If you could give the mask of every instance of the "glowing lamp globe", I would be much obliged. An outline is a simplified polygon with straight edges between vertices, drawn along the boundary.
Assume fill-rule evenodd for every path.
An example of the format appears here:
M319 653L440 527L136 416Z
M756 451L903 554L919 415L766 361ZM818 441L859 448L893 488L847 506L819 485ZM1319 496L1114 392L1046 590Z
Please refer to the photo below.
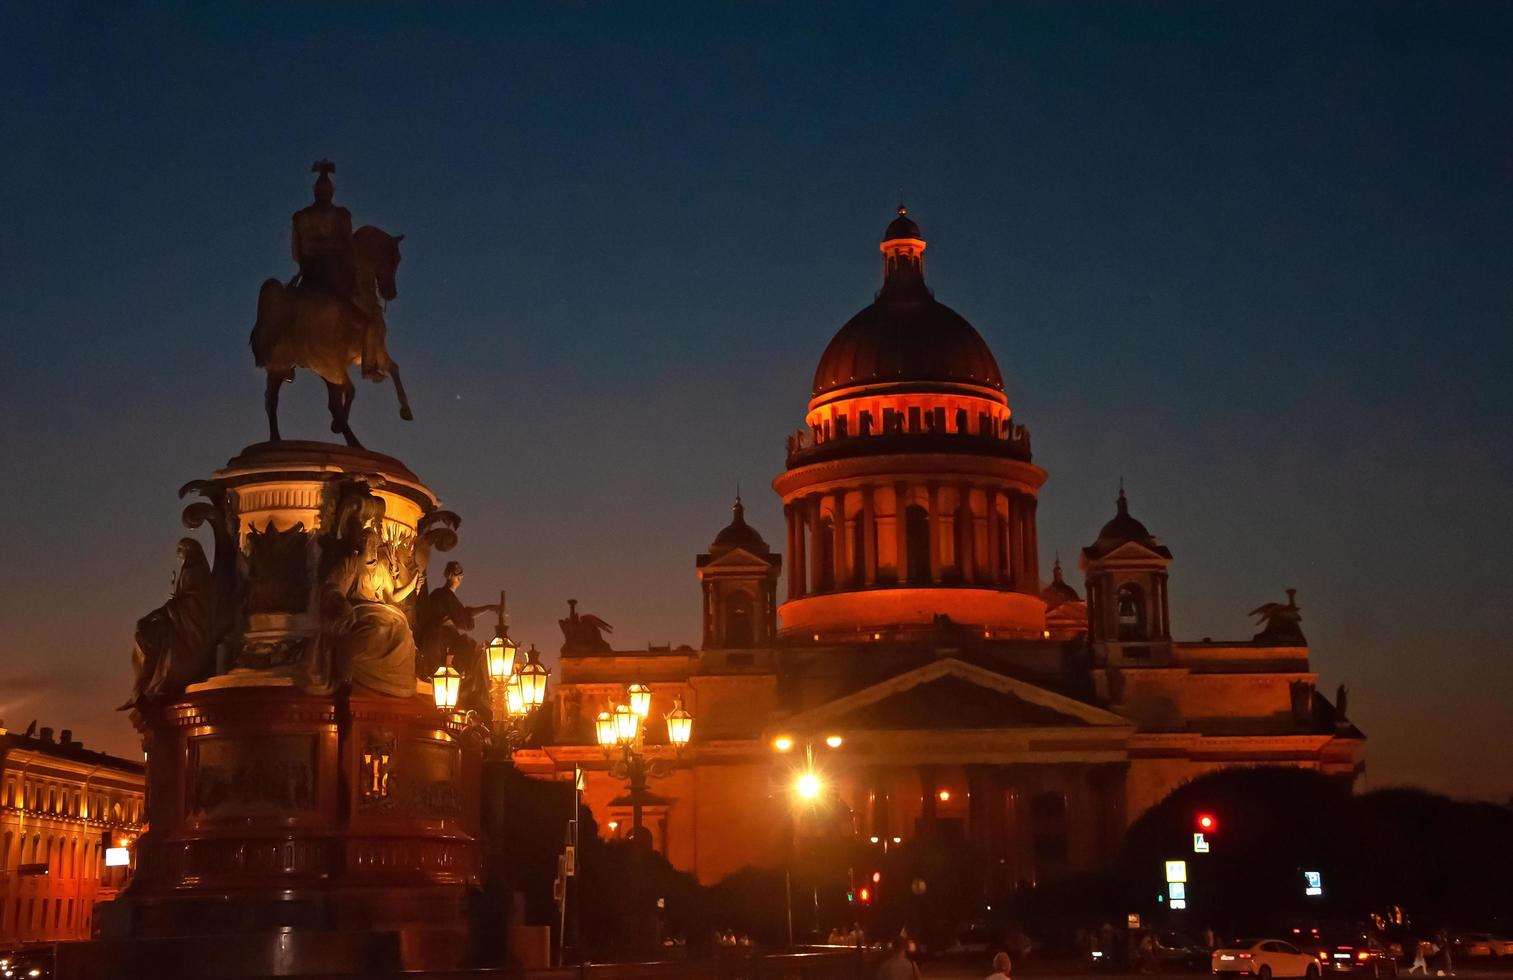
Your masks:
M520 717L526 713L527 709L525 704L521 673L511 673L505 683L505 695L506 713L511 717Z
M514 664L518 647L508 636L497 636L487 645L486 654L488 670L492 683L496 684L504 682L514 671Z
M456 708L460 692L461 674L449 664L442 664L432 676L434 702L437 708L448 711Z
M691 738L691 731L693 720L691 713L684 707L682 698L678 696L675 700L674 708L666 716L666 721L668 740L676 749L681 749L688 744Z
M527 663L519 673L520 683L525 709L537 708L544 703L549 670L539 662L539 654L533 644L528 653Z
M610 711L600 711L597 716L595 722L596 741L602 747L606 749L613 747L617 743L615 720Z
M629 686L627 693L630 706L637 716L643 719L648 717L651 709L652 691L647 685L637 682Z
M622 744L628 744L634 741L638 733L641 720L639 715L627 704L620 704L615 707L613 712L615 735L617 741Z
M781 752L789 752L793 747L794 743L792 738L785 735L776 737L773 741L773 746L776 751Z
M825 737L825 744L830 748L835 749L841 747L844 741L842 736L836 734L832 734Z
M822 781L816 772L806 771L798 776L794 785L795 792L803 800L812 801L818 797L822 788Z

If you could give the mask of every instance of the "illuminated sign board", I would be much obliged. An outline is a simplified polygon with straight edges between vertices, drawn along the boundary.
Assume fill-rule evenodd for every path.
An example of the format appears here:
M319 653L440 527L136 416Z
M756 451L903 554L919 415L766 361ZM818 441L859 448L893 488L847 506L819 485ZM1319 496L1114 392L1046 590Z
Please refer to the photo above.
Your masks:
M1169 860L1165 862L1165 879L1167 883L1176 882L1187 882L1187 872L1186 861L1182 860Z
M1206 838L1205 834L1200 832L1193 833L1193 851L1196 853L1210 853L1210 845Z
M1322 896L1323 892L1322 885L1322 877L1320 872L1316 871L1304 871L1305 885L1305 896Z
M128 848L122 847L113 847L105 849L105 867L122 867L129 866L130 862L130 853Z

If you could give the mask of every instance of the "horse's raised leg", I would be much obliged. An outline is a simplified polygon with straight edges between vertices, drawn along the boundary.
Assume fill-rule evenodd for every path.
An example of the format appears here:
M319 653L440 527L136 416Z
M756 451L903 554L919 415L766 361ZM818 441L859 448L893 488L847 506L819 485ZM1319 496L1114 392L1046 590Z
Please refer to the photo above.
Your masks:
M349 421L351 405L355 397L355 386L349 378L344 377L340 390L342 399L341 420L341 432L349 446L357 448L363 448L350 427Z
M270 441L280 441L280 436L277 419L277 409L279 397L279 390L284 378L282 374L269 370L267 374L267 379L265 393L265 407L269 425L270 435Z
M410 421L414 419L400 376L398 365L390 359L388 369L395 387L400 407L400 416L403 420Z
M346 418L342 394L342 386L328 381L326 383L328 394L328 409L331 416L330 429L331 433L342 434L346 426Z

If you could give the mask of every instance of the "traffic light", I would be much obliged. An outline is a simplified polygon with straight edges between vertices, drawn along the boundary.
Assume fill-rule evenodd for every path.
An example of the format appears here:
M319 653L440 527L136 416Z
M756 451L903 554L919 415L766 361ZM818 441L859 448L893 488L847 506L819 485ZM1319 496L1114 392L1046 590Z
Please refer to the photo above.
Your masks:
M863 886L858 892L858 896L862 904L870 904L871 900L871 890Z
M876 884L880 883L881 877L881 872L875 871L872 875L872 882Z
M1212 813L1206 812L1201 812L1197 814L1195 823L1197 831L1209 834L1216 832L1218 827L1218 822L1216 818Z

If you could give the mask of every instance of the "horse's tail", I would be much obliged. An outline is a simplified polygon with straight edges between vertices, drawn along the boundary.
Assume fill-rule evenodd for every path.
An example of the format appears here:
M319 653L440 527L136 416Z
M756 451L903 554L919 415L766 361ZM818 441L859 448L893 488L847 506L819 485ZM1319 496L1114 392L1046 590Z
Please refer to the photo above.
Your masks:
M275 279L268 279L263 283L259 293L256 319L249 340L256 366L267 367L275 346L282 336L284 323L287 318L285 289L284 284Z

